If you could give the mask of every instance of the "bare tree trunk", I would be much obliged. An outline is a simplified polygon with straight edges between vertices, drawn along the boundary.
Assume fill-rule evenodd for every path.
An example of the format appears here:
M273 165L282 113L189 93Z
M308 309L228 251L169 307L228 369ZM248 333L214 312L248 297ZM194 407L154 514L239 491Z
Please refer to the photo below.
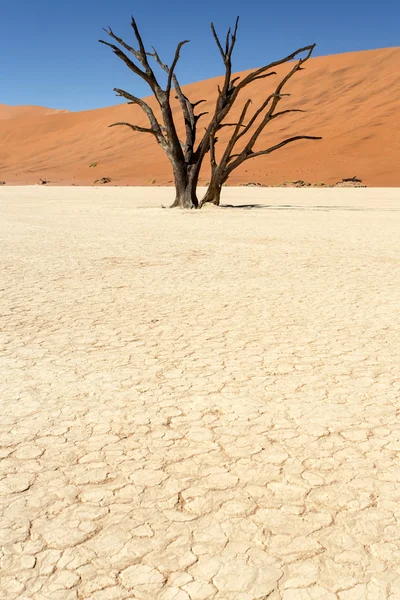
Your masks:
M210 182L210 184L204 197L202 198L201 203L201 208L204 204L208 203L212 203L216 206L220 206L220 198L222 187L222 185L212 184Z
M179 207L187 209L195 209L199 208L199 203L196 192L197 188L198 176L197 169L190 171L186 169L175 168L174 172L176 195L171 208Z
M220 204L220 200L223 183L225 182L218 171L213 173L205 195L202 199L200 203L200 208L207 203L211 203L217 206L221 205Z

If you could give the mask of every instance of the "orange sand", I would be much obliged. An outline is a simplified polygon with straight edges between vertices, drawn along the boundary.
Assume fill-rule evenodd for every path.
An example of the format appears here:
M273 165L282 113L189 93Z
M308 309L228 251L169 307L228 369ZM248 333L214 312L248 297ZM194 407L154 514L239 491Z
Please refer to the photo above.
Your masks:
M324 136L321 142L298 142L269 156L251 160L234 173L228 183L235 185L252 181L273 185L292 179L304 179L314 183L320 180L332 185L343 177L358 176L369 186L400 186L399 156L400 152L400 100L396 92L400 84L400 48L383 49L314 58L306 65L306 70L296 75L286 89L293 96L281 102L281 106L307 109L307 113L285 116L271 124L259 141L259 147L299 134ZM73 113L37 107L10 107L0 104L0 179L9 184L33 184L42 178L59 185L92 185L95 179L110 177L114 185L167 185L173 183L170 164L151 136L132 132L126 128L107 129L107 125L119 120L126 120L138 124L146 124L146 118L138 107L124 104L95 110ZM254 108L275 88L277 77L256 82L243 96L228 120L234 120L246 100L251 96ZM186 86L185 90L192 101L207 97L209 101L201 106L202 110L212 110L219 78ZM207 160L200 181L204 183L209 177ZM229 132L224 129L219 137L222 143ZM208 118L204 118L199 122L201 131ZM88 168L93 161L98 163L97 168Z

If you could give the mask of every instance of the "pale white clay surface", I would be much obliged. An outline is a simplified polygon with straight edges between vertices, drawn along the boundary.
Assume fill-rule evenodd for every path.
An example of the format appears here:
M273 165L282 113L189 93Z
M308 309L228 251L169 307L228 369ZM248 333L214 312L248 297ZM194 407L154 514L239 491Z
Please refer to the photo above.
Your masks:
M57 188L35 187L0 189L0 417L0 597L5 600L396 600L400 599L400 191L395 189L224 189L223 201L228 204L258 204L259 208L212 208L188 212L161 209L173 201L173 190L158 188Z

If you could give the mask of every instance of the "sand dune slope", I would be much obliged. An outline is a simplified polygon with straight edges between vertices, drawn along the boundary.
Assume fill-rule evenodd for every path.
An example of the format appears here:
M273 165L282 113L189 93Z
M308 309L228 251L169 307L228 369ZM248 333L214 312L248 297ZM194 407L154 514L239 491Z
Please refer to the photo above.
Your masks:
M70 112L68 110L47 108L47 107L25 105L13 106L4 104L0 104L0 120L9 119L43 116L47 116L57 114Z
M229 181L232 185L254 181L274 185L290 179L303 179L313 182L322 181L332 184L344 177L359 176L368 186L400 186L398 159L400 148L400 100L396 91L400 85L400 48L383 49L313 58L287 87L292 96L283 102L284 108L297 107L305 109L306 113L285 116L276 120L259 141L260 147L292 135L303 134L324 136L321 142L298 142L267 157L253 159L236 172ZM37 182L40 177L57 184L90 184L102 177L110 177L113 184L160 185L172 184L172 175L168 161L150 136L131 132L126 128L107 129L108 124L124 119L137 124L146 124L145 118L138 107L123 105L76 113L39 111L34 107L17 112L0 104L0 179L10 183L28 184ZM207 98L203 110L212 110L219 78L186 86L185 90L192 101ZM230 122L236 117L247 98L252 97L254 108L274 89L278 78L274 76L253 85L229 117ZM204 182L209 178L207 163L200 179ZM220 134L221 143L226 139L227 129ZM88 167L97 162L97 167Z

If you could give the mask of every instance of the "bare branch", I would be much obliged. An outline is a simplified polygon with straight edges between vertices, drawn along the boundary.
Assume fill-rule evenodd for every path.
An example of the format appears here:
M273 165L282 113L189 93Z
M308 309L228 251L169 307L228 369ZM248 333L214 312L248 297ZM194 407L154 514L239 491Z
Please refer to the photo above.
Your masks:
M218 127L218 131L219 130L225 127L237 127L238 123L223 123ZM241 127L245 127L244 123L243 125L242 123Z
M229 103L229 98L232 94L234 89L234 84L231 80L232 72L232 63L231 59L232 55L236 42L236 38L238 27L239 21L239 17L237 17L233 34L232 35L231 30L229 27L226 39L226 47L225 52L223 56L223 61L225 65L225 75L223 88L220 94L220 105ZM212 26L214 37L217 37L215 31Z
M173 62L169 70L168 77L167 87L166 90L167 94L169 94L171 89L172 80L175 68L180 56L180 51L183 45L189 43L189 40L184 40L178 44L173 61Z
M133 30L139 45L139 49L140 61L145 68L146 72L148 76L154 76L151 68L147 60L146 52L142 38L140 34L135 20L133 16L131 18L131 26Z
M122 50L113 44L101 41L112 48L113 52L137 75L147 82L153 92L160 107L163 121L168 133L168 139L165 138L159 124L149 106L143 101L125 92L118 90L119 94L125 97L133 103L140 105L147 115L150 121L151 128L155 133L158 142L171 158L177 161L184 160L184 156L180 141L177 134L174 118L170 104L170 91L174 75L173 71L179 58L180 49L185 42L181 42L177 48L174 59L173 67L170 69L163 64L154 48L153 56L161 67L168 72L168 81L167 90L162 89L149 64L148 57L143 41L138 29L135 19L132 16L131 24L139 46L139 50L134 49L113 33L111 29L106 32L127 50L133 53L145 70L140 69L136 64L132 62Z
M188 164L192 156L196 133L196 124L194 114L193 106L188 99L183 93L176 76L173 74L173 79L174 85L184 118L186 134L185 155L185 160Z
M156 97L161 90L161 88L148 62L143 42L138 30L136 23L132 16L131 25L134 30L135 36L139 45L139 50L136 50L128 44L120 37L116 35L110 27L104 30L107 34L124 48L133 54L139 63L144 67L144 71L138 67L115 45L99 40L101 42L111 47L116 55L136 74L146 81L151 88Z
M97 40L101 43L112 48L114 54L124 62L128 67L131 71L146 81L150 86L150 77L143 71L132 61L129 58L126 54L115 45L111 43L107 42L103 40Z
M211 168L213 173L216 168L217 166L215 154L215 145L218 141L218 139L214 135L210 141L210 162Z
M303 136L295 136L287 139L265 150L255 152L251 152L245 160L272 153L277 150L292 142L300 140L320 140L323 138L319 136L307 136L301 135Z
M228 143L224 152L221 160L221 164L225 166L237 141L241 135L240 132L244 120L249 107L252 101L248 99L243 108L237 124L233 133Z
M236 39L239 23L240 18L241 17L237 16L235 24L234 33L233 35L233 39L236 40Z
M230 61L236 42L236 40L239 22L239 16L237 16L236 20L233 34L231 35L230 46L228 50L229 59Z
M275 75L277 74L276 71L270 71L272 72L262 74L262 75L257 76L252 79L252 83L253 82L257 80L263 79L273 75Z
M223 89L218 86L218 96L215 107L214 116L207 129L195 153L196 157L206 154L209 149L210 141L224 119L228 114L242 89L257 79L262 79L264 75L269 76L267 72L276 67L292 60L300 54L307 52L306 56L300 60L296 67L296 71L300 69L301 65L310 57L315 46L315 43L298 49L280 60L268 64L250 73L235 85L232 83L238 81L238 77L231 81L231 61L224 62L226 69ZM212 27L214 38L219 41L216 35L214 27ZM219 47L223 54L222 46L219 42ZM275 93L280 93L278 87Z
M194 103L191 102L183 92L175 74L173 74L173 79L174 87L177 93L177 99L179 100L184 118L186 133L185 158L186 164L190 164L192 160L196 138L197 128L197 122L201 116L208 113L202 113L196 116L194 113L194 108L207 100L200 100Z
M203 112L197 115L195 115L195 122L197 122L201 117L206 115L210 113L207 111L205 112Z
M201 100L200 100L192 104L193 108L194 108L200 104L205 102L208 100L203 99Z
M250 129L256 120L259 115L263 112L273 98L276 97L281 98L285 96L290 96L290 94L271 94L263 103L260 108L256 111L248 123L240 133L237 138L238 139L244 136ZM277 113L277 117L280 113ZM288 110L284 112L289 112Z
M166 93L169 94L172 81L177 94L177 99L179 100L184 118L186 133L186 144L181 144L185 151L185 159L188 164L193 156L193 149L196 138L196 124L199 118L208 113L203 113L195 117L194 108L207 100L200 100L192 104L189 99L185 96L181 88L178 80L174 72L174 69L179 58L180 48L189 41L183 41L178 46L176 51L173 65L170 68L163 62L153 45L153 53L148 53L149 56L152 56L163 70L168 73L168 83Z
M234 132L232 137L236 138L240 132L240 128L243 126L243 122L244 120L249 107L253 100L249 99L248 99L243 108Z
M282 94L282 90L285 85L290 79L299 69L300 65L304 63L309 58L313 48L312 45L307 55L304 59L300 59L281 81L278 85L274 93L269 96L258 111L257 111L244 130L239 134L238 138L243 136L249 129L259 115L267 106L272 99L271 106L251 137L242 153L245 154L249 154L252 150L259 136L271 119L273 118L274 112L279 102L283 97L289 94ZM236 161L230 164L237 164L238 161ZM229 160L233 159L231 156Z
M123 39L118 36L112 31L111 27L108 27L108 29L103 28L104 31L112 38L116 41L128 51L132 53L139 62L140 60L140 53L132 47L126 43Z
M165 142L165 138L162 134L161 127L153 111L149 105L143 100L123 90L118 88L113 88L117 96L126 98L130 102L128 103L139 105L146 114L149 120L151 126L151 130L156 134L154 135L160 136Z
M225 47L225 56L227 56L229 51L230 43L231 29L229 28L226 36Z
M238 84L236 88L237 92L244 87L253 81L260 75L261 75L270 69L290 61L300 54L307 52L306 57L300 61L304 62L309 59L316 44L312 44L298 49L289 55L279 61L275 61L258 69L254 71L248 75Z
M294 136L283 141L276 145L271 147L266 150L253 152L254 151L248 150L247 152L243 152L239 154L234 154L230 156L231 161L236 158L235 165L229 165L226 171L230 172L237 168L241 164L250 158L268 154L294 141L306 139L313 140L320 140L324 138L315 136Z
M122 126L126 126L130 128L134 131L144 133L149 133L155 136L157 135L155 131L153 129L141 127L136 125L131 124L127 122L115 122L117 123L110 124L108 127Z
M252 126L256 120L257 118L265 109L274 96L272 93L263 103L260 108L256 111L248 123L243 130L238 136L238 139L246 134Z
M183 93L181 89L178 81L174 73L174 69L179 58L179 54L181 47L190 41L186 40L179 43L176 50L173 64L170 69L165 63L163 63L157 51L152 45L153 53L147 53L147 55L153 57L161 68L163 70L169 75L168 82L171 88L171 83L169 79L171 76L171 79L177 92L177 98L187 100Z
M161 60L154 46L153 47L152 45L153 53L147 52L146 54L151 57L155 59L158 64L164 71L168 73L169 69L169 67L161 61Z
M161 129L163 133L167 138L168 136L168 131L166 127L162 126L161 125ZM185 143L180 140L179 141L180 145L183 150L186 148Z
M166 91L167 96L169 96L172 84L173 83L178 95L177 96L181 103L182 109L184 111L184 107L182 101L184 97L182 92L178 81L174 72L176 65L180 57L180 51L183 45L189 43L189 40L184 40L178 44L171 67L164 63L162 61L159 55L154 46L152 46L153 50L153 53L147 53L147 56L153 57L161 68L168 74L168 77Z
M214 38L220 52L223 60L225 64L226 57L220 41L216 32L215 28L214 23L211 23L211 28L213 35Z
M242 126L245 128L238 134L237 139L238 139L244 136L250 129L256 120L259 115L263 112L270 102L274 97L278 97L281 98L285 96L289 96L291 94L271 94L263 103L260 108L256 111L246 126Z
M303 113L307 112L306 110L298 109L289 109L275 113L271 116L271 120L288 113L292 113L294 112L299 113L299 112Z

